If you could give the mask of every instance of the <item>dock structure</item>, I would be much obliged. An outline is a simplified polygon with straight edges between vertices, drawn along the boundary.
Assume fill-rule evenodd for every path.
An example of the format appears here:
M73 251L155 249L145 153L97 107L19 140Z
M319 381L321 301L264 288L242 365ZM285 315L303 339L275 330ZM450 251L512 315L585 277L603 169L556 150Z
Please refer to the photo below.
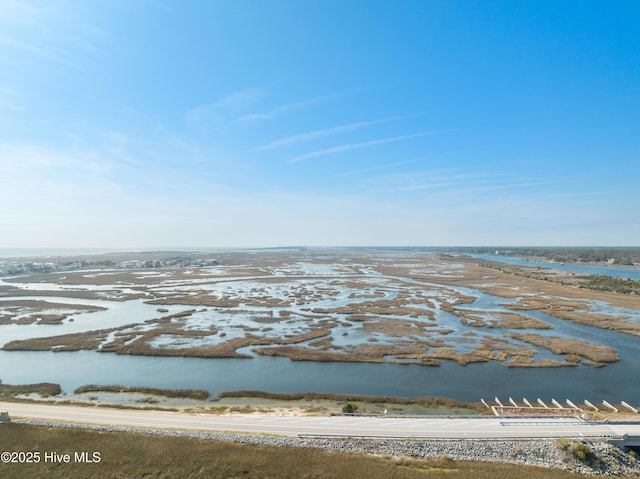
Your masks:
M564 408L559 402L554 399L553 398L551 402L556 406L556 407L560 409L564 409Z
M598 412L599 410L597 407L587 400L585 400L584 403L587 406L593 409L595 411L593 412Z
M530 416L577 416L581 415L584 411L574 405L571 407L564 407L554 399L553 401L554 407L550 407L540 399L538 399L539 406L535 406L527 399L523 398L524 405L520 405L511 397L508 398L509 405L503 404L497 396L495 400L496 405L490 407L495 416L517 417ZM483 404L487 405L486 401L482 400Z
M584 412L580 409L569 408L543 407L509 406L492 406L492 410L495 416L512 417L557 417L561 416L566 417L575 417L579 416Z
M482 404L489 409L497 416L577 416L584 417L585 410L569 399L565 400L567 406L563 406L560 402L555 399L551 399L552 406L547 405L542 399L538 398L537 405L533 405L527 398L523 398L523 402L519 404L511 397L508 398L508 403L503 404L497 396L494 399L495 405L491 405L481 398ZM601 408L587 400L584 401L585 406L596 412L604 411L603 406L618 414L620 409L603 399ZM624 401L620 401L621 406L631 411L636 414L640 414L639 408L634 407Z
M605 400L603 400L602 403L605 406L609 408L615 412L617 413L619 412L618 409Z
M581 409L579 407L574 404L571 400L567 399L566 401L567 405L568 405L573 408L577 409Z

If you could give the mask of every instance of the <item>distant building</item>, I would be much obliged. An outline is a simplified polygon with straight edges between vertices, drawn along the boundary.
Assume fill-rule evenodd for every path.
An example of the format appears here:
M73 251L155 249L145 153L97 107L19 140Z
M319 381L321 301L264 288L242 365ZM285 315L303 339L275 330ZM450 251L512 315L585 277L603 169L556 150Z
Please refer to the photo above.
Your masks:
M141 261L137 260L130 260L126 261L123 261L116 264L117 268L124 268L129 269L140 268L144 265Z

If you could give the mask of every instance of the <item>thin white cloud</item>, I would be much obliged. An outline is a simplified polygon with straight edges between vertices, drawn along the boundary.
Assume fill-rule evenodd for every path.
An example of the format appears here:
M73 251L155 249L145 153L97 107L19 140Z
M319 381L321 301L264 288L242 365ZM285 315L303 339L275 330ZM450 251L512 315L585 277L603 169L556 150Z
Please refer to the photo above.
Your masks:
M232 121L235 123L244 123L256 121L273 119L284 113L302 109L318 104L338 99L361 90L362 89L355 89L344 92L340 92L331 94L312 97L298 101L278 106L267 112L259 113L254 113L242 116Z
M346 172L334 175L337 177L349 176L362 173L383 169L389 168L406 164L414 163L419 160L416 159L412 160L408 160L397 162L389 163L351 171Z
M221 98L211 103L201 105L191 109L186 113L185 118L188 123L209 122L225 122L231 125L244 125L259 121L272 120L288 112L304 109L314 105L334 100L361 90L357 89L331 94L312 97L278 106L264 112L244 113L265 96L265 92L258 88L247 88Z
M485 196L494 196L495 192L505 196L509 191L514 191L518 197L523 194L522 190L531 188L547 186L560 183L559 181L553 182L542 181L536 182L509 180L505 183L488 184L483 186L479 185L475 182L469 182L455 177L448 181L443 177L439 181L419 182L398 187L393 189L395 191L415 191L447 187L456 186L461 187L455 191L455 195L462 198ZM527 195L532 194L528 190Z
M188 123L194 123L216 121L228 121L252 106L264 96L263 91L258 88L245 88L245 89L235 92L220 98L212 102L195 107L188 111L185 118Z
M53 11L50 7L38 7L34 5L26 0L3 0L1 9L2 13L0 20L3 23L17 25L15 24L32 26L40 24L40 19L49 14Z
M264 151L284 147L303 142L309 141L350 131L365 127L397 120L404 118L400 116L383 119L357 122L348 124L310 132L289 136L249 150L250 151Z
M368 177L359 182L365 189L374 194L387 196L391 193L399 193L426 190L452 191L456 188L464 189L467 184L475 186L502 181L503 174L485 171L464 171L458 167L453 168L442 168L422 170L416 170L397 172ZM511 181L506 179L503 181Z
M431 135L439 133L439 131L433 131L431 132L423 132L407 135L386 138L358 143L341 145L323 150L319 150L296 157L289 160L291 163L300 162L312 158L330 155L358 149L366 148L377 145L400 141Z
M4 109L14 111L24 111L24 108L2 96L0 96L0 109Z
M221 98L214 103L215 107L224 111L234 112L245 109L250 106L251 106L263 96L263 92L257 88L248 88Z
M233 122L238 124L264 120L269 120L274 118L285 112L306 108L307 107L325 101L329 97L315 97L297 102L287 104L276 107L267 112L259 113L253 113L236 118Z
M89 59L88 55L96 56L101 50L96 46L96 42L105 38L104 32L85 18L79 18L74 9L66 7L59 2L44 7L28 1L2 0L0 8L0 58L11 67L31 64L35 61L40 65L44 59L53 65L82 71L84 62Z
M450 154L439 154L437 155L432 155L425 157L415 159L389 163L378 165L373 166L356 170L349 171L334 175L337 177L341 177L354 175L367 172L390 168L397 166L414 163L422 161L431 160L444 157Z
M58 54L50 48L46 48L14 38L4 35L0 35L0 44L13 49L19 50L58 62L64 61L59 54Z

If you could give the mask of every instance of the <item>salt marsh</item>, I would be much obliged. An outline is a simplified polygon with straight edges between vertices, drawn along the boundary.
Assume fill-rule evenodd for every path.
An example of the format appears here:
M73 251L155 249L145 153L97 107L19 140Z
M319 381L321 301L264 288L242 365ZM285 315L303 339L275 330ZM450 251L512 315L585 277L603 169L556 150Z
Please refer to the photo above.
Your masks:
M160 362L162 356L203 358L216 369L224 359L272 367L273 362L340 363L349 369L356 363L405 368L408 364L427 371L436 366L481 372L479 363L495 363L503 371L517 369L525 377L531 369L542 366L575 370L621 369L635 363L640 308L623 308L602 300L590 300L582 294L572 294L572 289L546 291L544 281L516 282L507 275L454 258L409 251L341 251L334 255L316 251L221 254L220 265L202 268L173 268L115 271L78 271L4 279L0 302L0 329L1 359L23 354L47 355L47 362L83 349L97 363L112 352L125 357L150 356ZM37 300L39 315L66 314L54 324L20 321ZM295 390L314 390L309 384ZM61 304L73 309L62 311Z

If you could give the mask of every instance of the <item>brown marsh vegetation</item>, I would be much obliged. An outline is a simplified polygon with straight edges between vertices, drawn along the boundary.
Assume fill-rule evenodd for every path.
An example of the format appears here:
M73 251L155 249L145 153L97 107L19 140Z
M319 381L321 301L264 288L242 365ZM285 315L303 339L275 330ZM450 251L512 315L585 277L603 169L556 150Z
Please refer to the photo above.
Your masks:
M0 317L0 324L31 324L35 323L44 324L59 324L71 314L84 312L85 313L105 310L106 308L94 306L57 303L41 300L10 300L1 302Z
M567 361L573 363L578 363L583 358L592 361L594 365L599 366L620 360L616 350L607 346L596 345L581 340L546 336L542 336L535 334L526 334L512 333L508 335L515 339L539 346L542 346L559 355L565 355Z
M528 315L528 311L540 311L559 319L640 335L640 323L625 316L594 311L589 300L596 299L639 310L638 298L603 292L584 291L573 285L549 281L534 272L528 275L471 258L420 254L316 254L292 251L251 254L241 252L220 254L220 265L210 268L171 268L38 274L13 280L16 286L37 281L56 282L70 289L36 292L40 295L120 299L145 297L148 304L168 306L156 311L168 313L170 304L186 308L181 312L125 326L71 334L11 341L4 345L4 350L36 350L69 351L84 349L107 353L159 356L194 356L212 358L252 358L242 350L250 347L254 354L286 357L293 360L391 362L438 365L443 361L454 361L464 365L476 362L499 361L510 367L549 367L605 364L618 356L616 350L574 339L542 339L530 331L552 329L552 325ZM55 302L28 300L29 289L4 288L0 294L26 297L6 304L4 309L38 307L39 322L61 322L61 313L54 312ZM511 300L499 306L512 311L468 307L476 298L457 289L458 285ZM537 351L555 353L558 358L535 359ZM14 322L31 322L35 316L23 315ZM87 289L87 285L101 286L100 292ZM15 321L4 314L0 322ZM522 346L522 340L533 347Z
M79 387L74 390L74 394L80 394L90 392L105 392L128 393L141 393L151 395L162 396L176 398L188 398L200 400L205 400L209 395L208 391L204 390L190 389L164 389L145 387L127 387L119 385L85 385Z
M49 383L43 383L16 385L2 384L0 381L0 397L5 398L13 398L17 396L32 394L37 394L43 397L55 396L61 394L61 388L59 384Z

